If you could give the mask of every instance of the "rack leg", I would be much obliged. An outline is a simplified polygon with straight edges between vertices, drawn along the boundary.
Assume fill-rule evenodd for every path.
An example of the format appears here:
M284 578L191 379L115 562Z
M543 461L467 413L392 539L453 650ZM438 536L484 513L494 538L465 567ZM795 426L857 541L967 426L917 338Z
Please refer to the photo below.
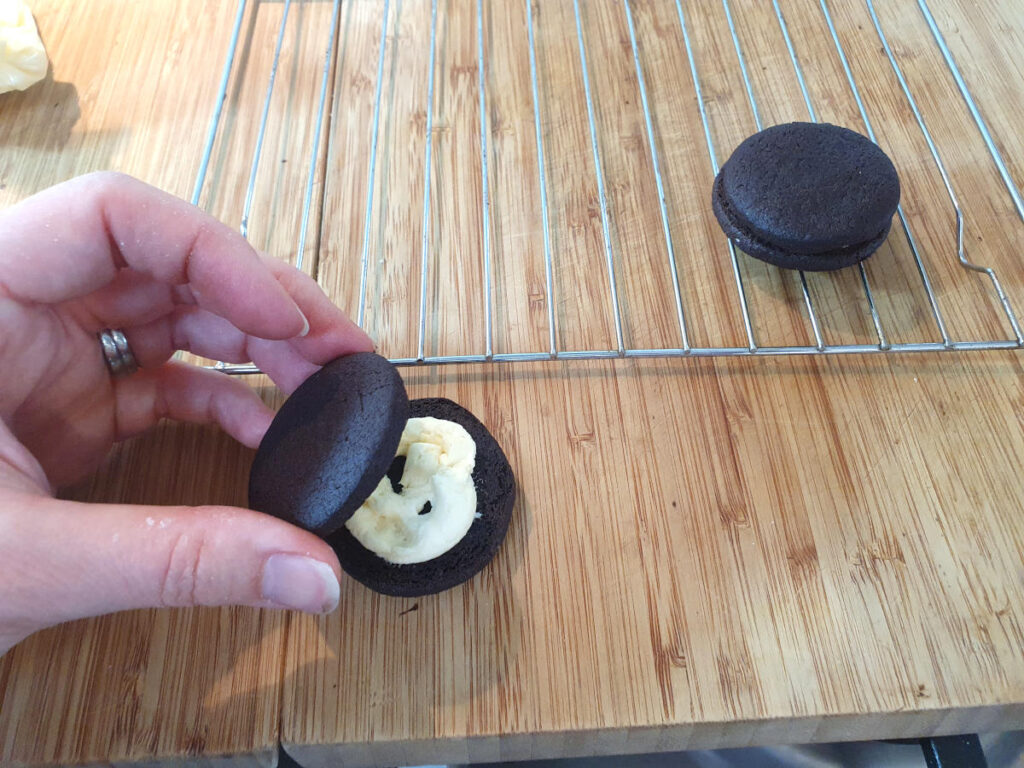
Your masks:
M920 739L920 743L928 768L987 768L987 762L978 735L969 735L947 736Z

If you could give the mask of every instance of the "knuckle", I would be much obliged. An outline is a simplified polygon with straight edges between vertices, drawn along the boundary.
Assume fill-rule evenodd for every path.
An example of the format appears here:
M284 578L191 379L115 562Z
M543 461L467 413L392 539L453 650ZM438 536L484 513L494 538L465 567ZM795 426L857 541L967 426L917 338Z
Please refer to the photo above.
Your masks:
M165 607L184 607L200 604L200 596L198 589L203 560L204 544L202 537L185 532L176 536L169 552L160 590L160 604Z

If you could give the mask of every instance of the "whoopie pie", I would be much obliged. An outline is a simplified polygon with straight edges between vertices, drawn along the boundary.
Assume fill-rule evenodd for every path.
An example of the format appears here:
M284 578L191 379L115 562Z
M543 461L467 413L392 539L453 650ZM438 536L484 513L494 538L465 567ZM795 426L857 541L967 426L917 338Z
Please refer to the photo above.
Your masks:
M392 364L375 353L358 353L337 358L312 375L285 401L259 446L250 471L249 506L316 533L333 547L344 571L364 585L384 595L417 596L441 592L469 580L492 560L506 536L515 499L515 480L509 462L494 437L472 413L450 400L434 398L409 401L401 378Z
M895 167L886 154L867 137L846 128L830 124L797 122L772 126L747 138L737 147L717 175L713 187L712 208L722 228L739 249L753 257L783 268L817 271L832 270L854 265L874 253L886 239L900 199L900 183Z

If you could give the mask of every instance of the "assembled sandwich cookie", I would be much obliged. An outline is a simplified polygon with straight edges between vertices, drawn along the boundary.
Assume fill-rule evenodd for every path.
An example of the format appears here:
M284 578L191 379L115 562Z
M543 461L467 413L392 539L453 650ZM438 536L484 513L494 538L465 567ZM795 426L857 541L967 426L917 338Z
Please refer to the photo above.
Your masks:
M862 262L879 248L887 236L900 199L900 186L896 169L883 151L869 139L849 129L824 123L790 123L770 127L744 140L721 168L713 184L712 208L723 230L739 249L755 258L783 268L817 271L835 270Z

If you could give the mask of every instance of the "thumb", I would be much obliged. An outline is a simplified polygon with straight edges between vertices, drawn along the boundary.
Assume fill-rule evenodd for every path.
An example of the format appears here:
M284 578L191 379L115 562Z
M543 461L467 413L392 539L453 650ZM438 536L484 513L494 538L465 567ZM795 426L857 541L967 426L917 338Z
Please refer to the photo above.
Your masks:
M0 548L0 577L8 581L3 591L11 601L2 610L22 614L5 618L40 628L65 621L129 609L150 607L236 604L323 613L335 610L339 599L339 565L332 549L318 537L265 514L232 507L159 507L76 503L37 497L23 497L23 513L8 516Z

